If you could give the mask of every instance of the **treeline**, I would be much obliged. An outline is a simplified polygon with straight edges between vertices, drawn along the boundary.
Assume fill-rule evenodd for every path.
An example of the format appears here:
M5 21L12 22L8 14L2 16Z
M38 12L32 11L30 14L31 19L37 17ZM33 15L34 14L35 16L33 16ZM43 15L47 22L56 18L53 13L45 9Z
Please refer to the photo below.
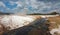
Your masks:
M0 15L9 15L13 13L6 13L0 12Z
M29 15L55 15L60 13L54 12L45 14L40 13L36 13L28 14Z

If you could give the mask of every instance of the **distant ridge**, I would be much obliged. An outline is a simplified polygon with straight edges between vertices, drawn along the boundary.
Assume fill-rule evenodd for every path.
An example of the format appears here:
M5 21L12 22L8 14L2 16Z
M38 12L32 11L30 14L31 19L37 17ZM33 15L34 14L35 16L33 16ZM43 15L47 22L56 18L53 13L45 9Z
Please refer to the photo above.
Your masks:
M6 13L0 12L0 15L9 15L13 13Z
M60 13L54 12L45 14L40 13L36 13L28 14L29 15L55 15Z

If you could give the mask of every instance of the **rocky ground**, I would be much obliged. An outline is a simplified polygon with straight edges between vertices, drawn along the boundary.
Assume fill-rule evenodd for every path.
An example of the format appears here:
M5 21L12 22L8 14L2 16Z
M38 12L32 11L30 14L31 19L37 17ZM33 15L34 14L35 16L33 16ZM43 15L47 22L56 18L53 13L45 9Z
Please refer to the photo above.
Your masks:
M31 26L31 24L27 26L26 26L13 30L10 31L5 33L4 35L51 35L48 28L49 26L48 22L46 22L48 21L43 18L40 19L35 20L37 21L32 22L33 24Z
M56 16L58 17L49 17L48 20L50 23L49 30L50 28L50 33L53 35L60 35L60 16Z
M33 23L28 25L27 25L16 29L5 32L4 33L3 35L60 35L60 16L50 17L46 17L42 16L45 18L41 18L40 16L34 16L38 18L34 21L30 23ZM4 29L5 29L5 28L4 27Z

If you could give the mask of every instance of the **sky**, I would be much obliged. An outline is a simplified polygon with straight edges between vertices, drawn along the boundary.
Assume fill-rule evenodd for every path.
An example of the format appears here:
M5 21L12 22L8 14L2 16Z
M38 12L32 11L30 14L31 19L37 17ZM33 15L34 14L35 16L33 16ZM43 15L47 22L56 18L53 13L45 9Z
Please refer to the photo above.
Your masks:
M0 11L4 13L29 13L27 14L34 13L47 13L54 12L55 11L60 13L60 0L0 0Z

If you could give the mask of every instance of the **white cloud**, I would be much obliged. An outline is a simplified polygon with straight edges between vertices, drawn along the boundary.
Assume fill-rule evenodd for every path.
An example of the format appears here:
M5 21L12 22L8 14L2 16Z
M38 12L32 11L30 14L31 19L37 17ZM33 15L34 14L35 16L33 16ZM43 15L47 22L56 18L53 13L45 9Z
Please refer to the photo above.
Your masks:
M58 6L60 3L57 3L53 5L53 3L49 2L46 3L42 1L38 2L36 0L26 0L24 2L22 2L19 0L19 1L15 2L18 5L16 10L18 9L19 10L18 8L20 7L24 7L25 9L26 7L28 8L30 6L33 8L33 11L34 9L38 9L37 12L45 13L43 10L45 9L46 10L47 9L48 12L50 12L50 11L54 11L53 8L55 8L58 7L59 8ZM36 12L35 10L34 12ZM26 9L29 10L29 9ZM52 9L52 10L51 9Z
M44 2L44 1L40 1L39 2L35 0L25 0L23 2L21 0L19 0L15 2L11 0L11 1L9 1L11 5L17 4L17 7L11 10L11 9L10 9L6 7L5 4L3 2L0 2L0 6L5 6L5 7L7 11L14 11L14 12L19 12L20 11L20 12L25 9L24 8L27 8L28 11L29 11L29 8L28 7L31 6L32 8L31 10L32 12L46 13L46 12L50 12L50 11L52 12L52 11L60 9L60 2L58 3L53 4L52 2ZM35 9L37 9L36 11ZM30 11L29 13L31 13ZM45 10L45 11L42 11ZM32 10L33 10L33 11ZM47 10L47 11L46 10ZM46 11L46 12L45 11Z
M15 2L11 1L9 1L12 6L13 4L14 6Z
M21 7L25 5L25 2L21 2L20 0L14 3L18 4L17 5L17 7Z
M6 7L4 3L1 1L0 2L0 6Z

